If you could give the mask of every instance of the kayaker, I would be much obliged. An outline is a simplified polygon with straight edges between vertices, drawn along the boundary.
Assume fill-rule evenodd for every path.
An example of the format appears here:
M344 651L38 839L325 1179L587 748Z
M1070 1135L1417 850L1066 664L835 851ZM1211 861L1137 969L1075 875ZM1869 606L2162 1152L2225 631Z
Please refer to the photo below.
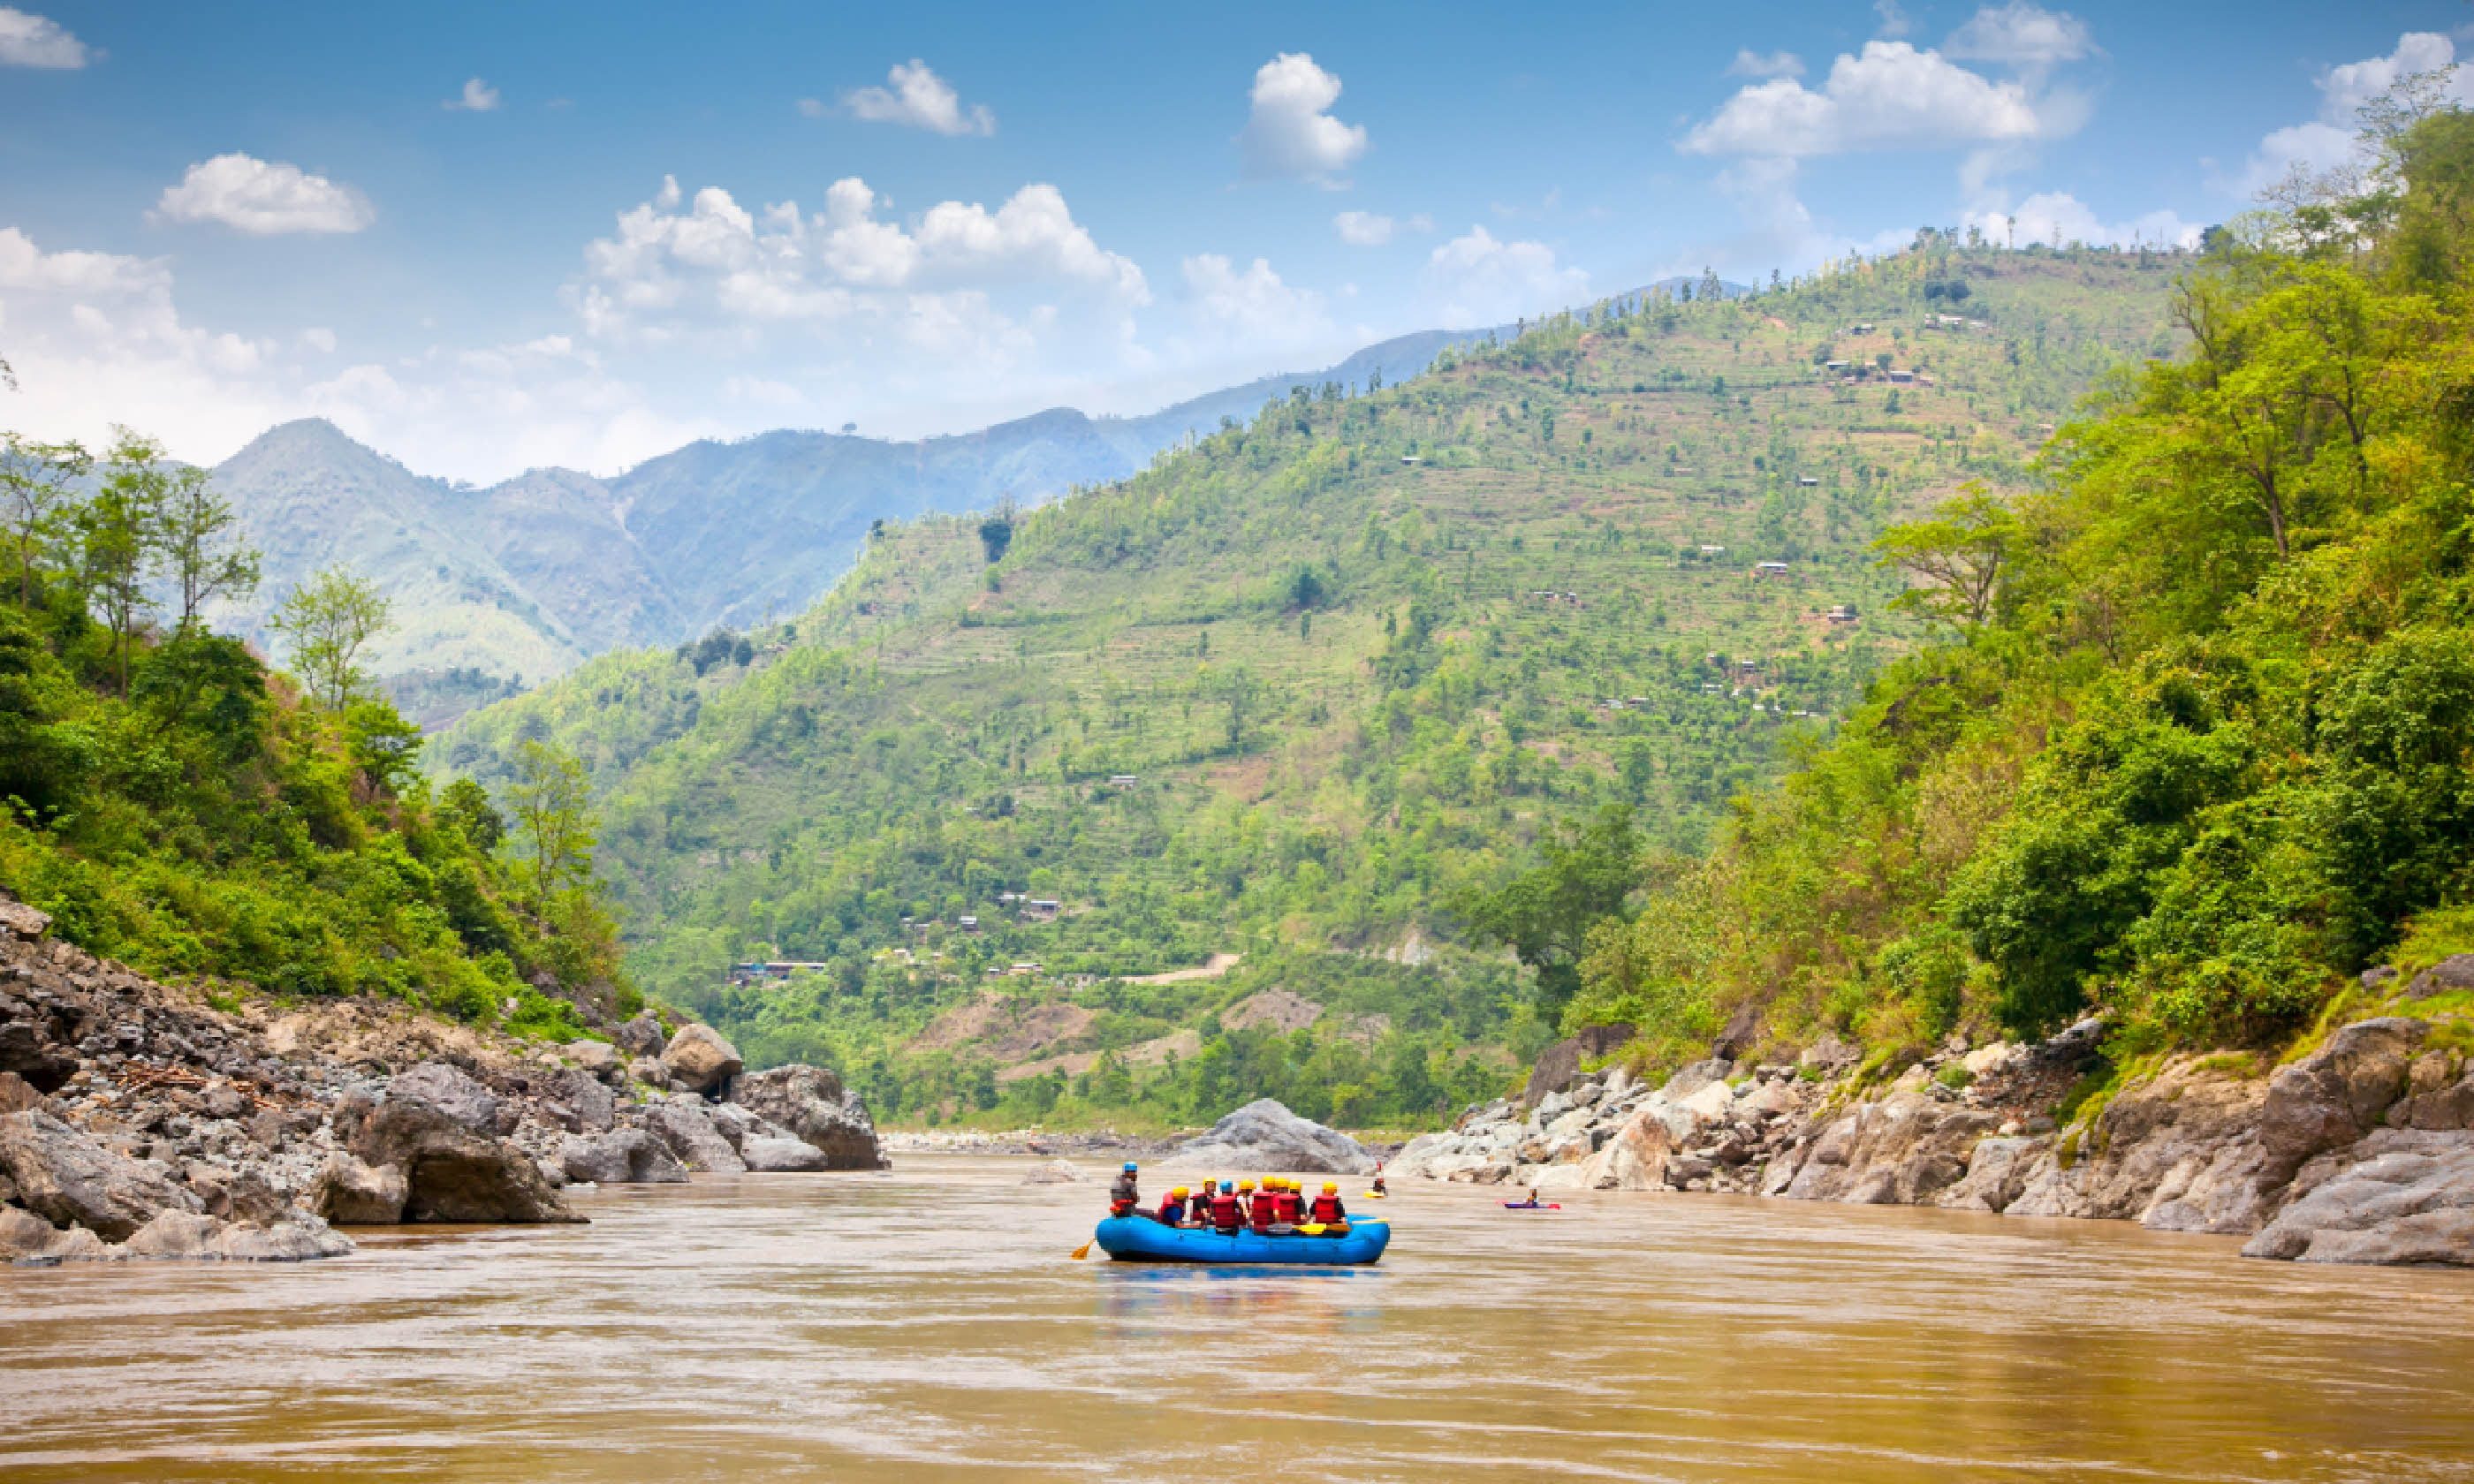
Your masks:
M1244 1213L1232 1182L1224 1180L1210 1201L1211 1224L1214 1230L1224 1234L1233 1234L1243 1225Z
M1186 1186L1175 1187L1163 1200L1154 1219L1171 1227L1182 1226L1185 1218L1189 1192Z
M1126 1161L1111 1188L1110 1203L1111 1214L1115 1216L1129 1215L1139 1203L1136 1161Z
M1346 1218L1345 1207L1339 1195L1337 1183L1325 1182L1312 1204L1311 1219L1314 1223L1331 1225L1345 1222Z
M1371 1193L1377 1196L1383 1196L1388 1194L1383 1173L1383 1165L1378 1162L1377 1168L1374 1174L1371 1185Z

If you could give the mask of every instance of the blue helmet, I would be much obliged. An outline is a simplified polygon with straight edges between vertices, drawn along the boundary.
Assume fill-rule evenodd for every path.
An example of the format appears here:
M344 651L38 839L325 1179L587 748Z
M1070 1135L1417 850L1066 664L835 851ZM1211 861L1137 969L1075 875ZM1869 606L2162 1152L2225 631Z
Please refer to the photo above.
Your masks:
M1134 1173L1137 1169L1136 1161L1125 1161L1123 1168L1124 1172L1128 1173Z
M1220 1183L1220 1189L1224 1192L1233 1192L1233 1181L1225 1180Z

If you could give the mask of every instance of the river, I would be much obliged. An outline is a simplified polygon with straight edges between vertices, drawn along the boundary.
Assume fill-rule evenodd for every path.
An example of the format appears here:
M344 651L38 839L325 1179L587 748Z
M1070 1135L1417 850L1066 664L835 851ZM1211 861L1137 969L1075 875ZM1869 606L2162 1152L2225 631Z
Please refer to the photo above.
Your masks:
M2474 1480L2474 1273L2314 1268L2242 1260L2235 1242L2082 1223L1688 1196L1569 1196L1562 1212L1503 1212L1492 1190L1417 1184L1384 1206L1395 1238L1377 1269L1223 1274L1075 1260L1104 1186L1021 1186L1024 1161L912 1156L884 1175L728 1177L584 1195L590 1227L371 1231L357 1257L288 1267L161 1265L0 1272L0 1471L13 1480L1191 1479L1305 1473L1371 1481L1583 1477L1691 1480Z

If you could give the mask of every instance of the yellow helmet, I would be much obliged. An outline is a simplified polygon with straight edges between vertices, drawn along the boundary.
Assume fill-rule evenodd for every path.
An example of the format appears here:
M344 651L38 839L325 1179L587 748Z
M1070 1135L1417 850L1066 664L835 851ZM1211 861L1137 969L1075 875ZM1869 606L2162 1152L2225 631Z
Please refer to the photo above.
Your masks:
M1324 1182L1322 1188L1323 1193L1332 1194L1337 1192L1338 1187L1336 1182Z
M1239 1182L1238 1188L1240 1193L1251 1192L1256 1188L1254 1181L1249 1180Z
M1176 1186L1171 1192L1172 1197L1180 1199L1186 1197L1189 1193L1188 1187L1182 1186Z

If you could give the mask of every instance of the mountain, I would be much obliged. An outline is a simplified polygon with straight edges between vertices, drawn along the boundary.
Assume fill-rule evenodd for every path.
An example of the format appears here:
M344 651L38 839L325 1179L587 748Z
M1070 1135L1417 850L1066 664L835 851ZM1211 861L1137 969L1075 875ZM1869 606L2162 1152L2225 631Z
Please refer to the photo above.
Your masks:
M539 682L614 647L676 643L718 627L740 628L811 605L849 567L873 522L1039 502L1078 485L1128 477L1165 448L1251 416L1294 386L1413 376L1447 346L1490 333L1427 331L1380 343L1321 371L1268 376L1134 419L1096 418L1060 408L963 435L899 442L795 430L687 445L609 480L546 467L483 490L421 477L317 419L272 428L213 471L266 558L260 598L225 618L255 638L266 613L296 583L329 561L349 560L390 593L398 623L374 658L400 701L434 724L514 682Z
M1424 373L1368 395L1307 388L1147 467L1022 514L1006 531L938 515L888 526L823 602L734 646L613 652L537 691L474 712L430 743L430 766L502 787L520 745L543 739L582 758L603 802L603 863L629 922L633 972L729 1028L753 1059L835 1060L886 1111L1046 1115L1061 1097L1174 1119L1255 1089L1360 1117L1426 1116L1435 1097L1488 1090L1553 1024L1500 948L1467 935L1467 907L1610 805L1632 809L1654 849L1689 858L1741 795L1829 736L1880 667L1921 639L1867 543L1885 526L1976 481L2018 491L2050 430L2107 371L2172 346L2166 289L2185 260L2155 254L1941 249L1888 256L1746 299L1609 302L1442 354ZM813 972L732 985L732 964L802 960ZM1943 312L1963 279L1970 317Z

